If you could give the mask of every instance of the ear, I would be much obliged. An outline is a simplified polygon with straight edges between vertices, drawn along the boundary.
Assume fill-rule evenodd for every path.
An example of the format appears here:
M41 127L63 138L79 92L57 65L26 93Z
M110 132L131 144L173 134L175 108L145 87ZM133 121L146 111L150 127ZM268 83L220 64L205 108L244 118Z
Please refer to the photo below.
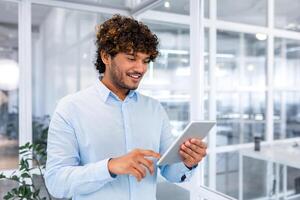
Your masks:
M107 53L105 51L101 51L100 54L101 58L103 62L106 66L108 65L109 66L111 62L111 56Z

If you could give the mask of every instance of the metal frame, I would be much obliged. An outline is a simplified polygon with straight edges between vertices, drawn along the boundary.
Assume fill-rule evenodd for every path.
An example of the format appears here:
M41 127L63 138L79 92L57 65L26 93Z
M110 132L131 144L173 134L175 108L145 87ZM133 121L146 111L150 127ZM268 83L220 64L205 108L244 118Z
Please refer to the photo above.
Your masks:
M190 103L190 120L203 120L204 118L204 79L198 77L204 77L204 63L202 58L204 57L204 35L203 20L204 16L203 15L204 11L203 7L203 0L190 0L190 18L192 21L190 25L190 60L191 76L190 85L192 89L190 91L191 96ZM195 194L196 189L200 187L201 180L203 180L203 170L202 166L199 168L197 168L191 184L191 199L193 200L198 198L197 194Z
M216 42L217 36L217 30L216 26L211 26L209 29L209 82L210 88L209 92L210 96L209 97L209 116L210 120L216 120L216 90L217 90L215 81L213 81L215 76L216 67L216 63L217 41ZM209 183L209 187L213 189L216 189L216 140L217 130L215 127L211 132L209 136L209 167L208 171L209 175L208 174ZM217 16L216 9L216 0L210 0L209 3L210 3L209 8L209 15L210 19L215 20L216 20Z
M19 39L19 60L20 72L19 95L19 144L20 146L26 143L32 141L32 81L31 74L32 76L31 61L31 4L30 0L23 0L19 5Z
M115 14L117 13L123 15L130 15L129 9L120 9L112 7L106 6L100 6L99 4L87 3L81 3L67 2L59 0L31 0L33 4L36 4L48 6L57 7L75 10L82 11L86 11L102 13L111 14Z

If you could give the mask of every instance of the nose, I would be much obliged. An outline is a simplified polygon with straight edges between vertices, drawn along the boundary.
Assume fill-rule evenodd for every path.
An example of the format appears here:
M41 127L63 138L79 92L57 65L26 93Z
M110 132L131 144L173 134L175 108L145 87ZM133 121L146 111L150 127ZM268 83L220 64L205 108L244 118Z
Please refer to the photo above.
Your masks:
M136 65L136 71L138 71L140 73L144 74L147 70L148 64L146 63L142 60L137 60Z

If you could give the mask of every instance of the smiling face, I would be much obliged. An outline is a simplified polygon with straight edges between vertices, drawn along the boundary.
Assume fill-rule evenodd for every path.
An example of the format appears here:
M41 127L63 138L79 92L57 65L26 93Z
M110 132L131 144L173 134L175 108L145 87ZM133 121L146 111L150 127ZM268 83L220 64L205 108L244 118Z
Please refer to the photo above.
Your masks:
M125 53L119 53L112 57L104 53L101 53L101 57L106 66L106 70L103 77L102 82L113 92L122 99L124 99L129 91L129 90L133 90L137 89L142 78L145 73L146 73L148 65L150 61L150 56L147 54L139 52L135 54Z

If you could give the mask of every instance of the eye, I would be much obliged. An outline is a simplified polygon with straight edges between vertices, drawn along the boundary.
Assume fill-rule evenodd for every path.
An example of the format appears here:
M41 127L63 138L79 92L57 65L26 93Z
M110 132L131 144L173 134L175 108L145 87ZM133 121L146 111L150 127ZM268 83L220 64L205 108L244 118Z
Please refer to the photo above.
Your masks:
M135 57L127 57L127 59L131 61L135 61Z
M145 60L144 62L145 64L149 64L150 62L150 60Z

